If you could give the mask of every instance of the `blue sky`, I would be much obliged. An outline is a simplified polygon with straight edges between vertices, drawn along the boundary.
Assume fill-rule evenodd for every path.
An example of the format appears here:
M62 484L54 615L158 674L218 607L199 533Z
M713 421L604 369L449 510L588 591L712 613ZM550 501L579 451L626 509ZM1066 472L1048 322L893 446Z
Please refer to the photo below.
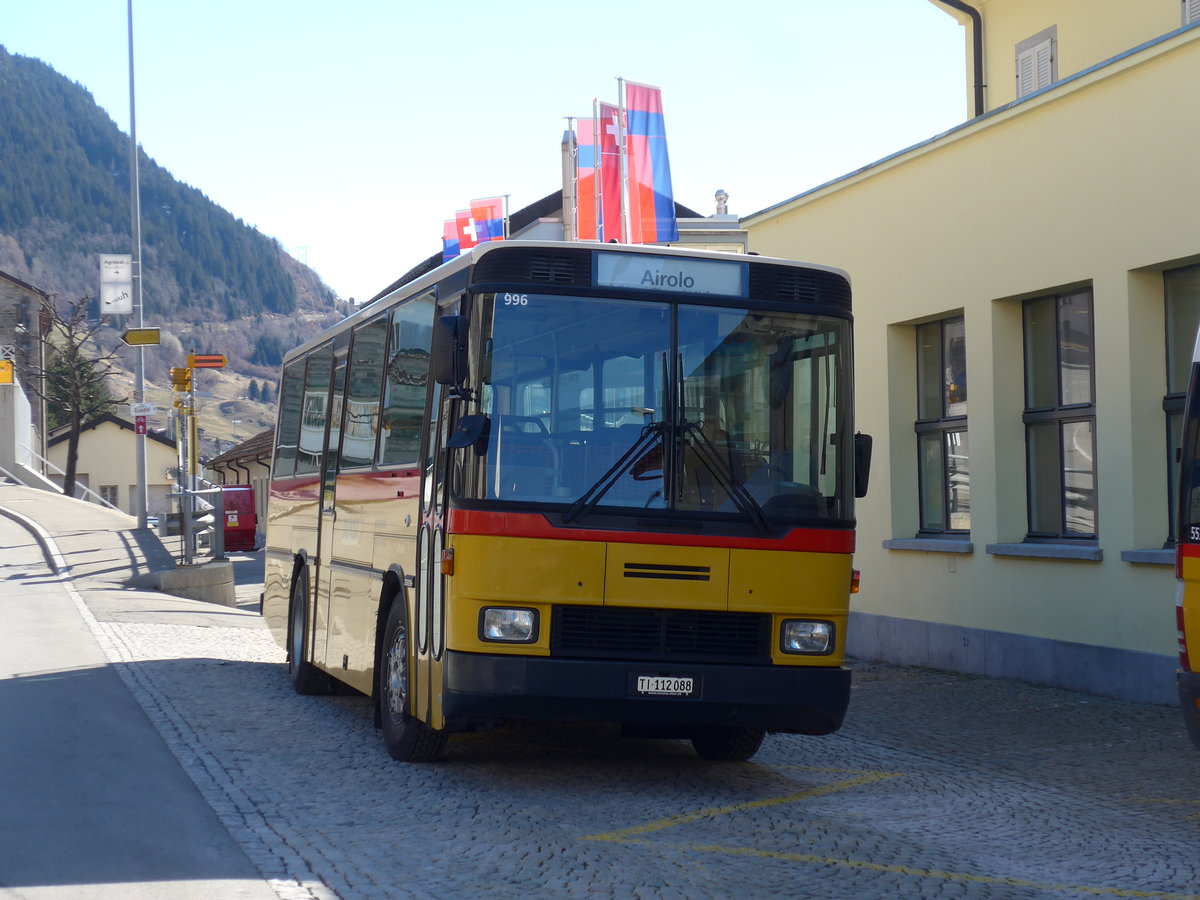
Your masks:
M307 261L344 298L367 299L421 259L440 250L442 221L474 198L508 193L514 210L561 188L560 143L566 117L590 114L593 96L616 102L618 77L661 86L676 200L711 215L716 189L730 193L730 212L747 215L946 130L967 118L964 29L931 0L748 0L736 3L611 0L593 5L544 0L426 4L396 0L208 0L204 4L133 0L138 142L167 170ZM0 43L11 53L39 58L87 88L125 133L130 127L126 0L0 0Z

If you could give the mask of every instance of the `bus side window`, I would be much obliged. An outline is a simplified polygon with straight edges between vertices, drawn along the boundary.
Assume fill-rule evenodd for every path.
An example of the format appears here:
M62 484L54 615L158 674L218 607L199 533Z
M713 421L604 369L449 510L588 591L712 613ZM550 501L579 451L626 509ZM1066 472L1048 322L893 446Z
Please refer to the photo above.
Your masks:
M295 475L316 473L324 448L326 418L328 413L329 391L332 368L333 347L331 342L313 352L309 359L304 389Z
M380 465L416 464L420 451L421 430L423 426L434 314L436 309L435 297L431 294L414 300L395 310L392 315L380 421L381 432L377 460Z
M293 476L300 430L305 362L303 357L289 363L283 370L282 385L279 394L280 412L272 474L272 478L284 478Z
M380 397L383 378L387 330L386 317L379 317L356 331L349 356L348 384L341 461L342 469L370 466L374 456L380 416Z

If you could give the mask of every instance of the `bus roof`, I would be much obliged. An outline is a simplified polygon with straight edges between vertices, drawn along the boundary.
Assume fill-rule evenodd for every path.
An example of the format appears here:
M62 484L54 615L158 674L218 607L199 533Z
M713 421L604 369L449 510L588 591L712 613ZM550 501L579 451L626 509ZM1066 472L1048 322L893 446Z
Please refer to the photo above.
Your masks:
M592 242L522 241L494 241L481 244L453 259L375 298L336 324L285 354L283 359L285 363L329 339L330 335L355 326L374 317L381 310L389 308L401 296L414 296L422 293L457 273L474 265L487 254L535 250L565 250L615 251L660 256L671 256L785 266L826 272L841 277L849 284L849 273L837 267L789 259L696 248L655 245L638 245Z

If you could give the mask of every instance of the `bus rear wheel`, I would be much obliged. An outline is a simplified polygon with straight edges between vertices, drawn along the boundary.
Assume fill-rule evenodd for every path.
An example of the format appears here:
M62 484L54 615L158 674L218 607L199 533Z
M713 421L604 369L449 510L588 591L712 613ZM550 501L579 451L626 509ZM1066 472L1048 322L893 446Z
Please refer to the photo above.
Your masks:
M307 574L302 570L294 580L289 610L288 647L288 664L289 678L296 693L303 695L323 694L329 692L330 680L328 676L307 660L308 627L307 616L308 595Z
M765 729L748 727L712 727L696 732L691 739L694 749L703 758L716 761L747 761L757 753L765 736Z
M444 753L448 736L446 732L434 729L410 715L409 636L404 598L398 598L391 604L385 628L380 662L377 667L378 697L384 743L389 753L395 760L403 762L430 762L439 759Z

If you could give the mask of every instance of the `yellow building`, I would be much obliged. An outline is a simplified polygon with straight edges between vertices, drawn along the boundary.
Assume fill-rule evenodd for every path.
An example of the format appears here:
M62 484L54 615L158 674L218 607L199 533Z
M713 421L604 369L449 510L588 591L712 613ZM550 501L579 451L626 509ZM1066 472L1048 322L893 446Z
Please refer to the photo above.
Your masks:
M939 136L743 219L752 251L842 266L855 285L858 427L876 437L871 492L858 506L858 562L864 579L849 633L851 652L863 657L1019 678L1134 699L1174 702L1173 463L1185 375L1200 316L1200 169L1193 160L1200 143L1200 58L1200 1L1184 0L929 0L964 24L968 122Z
M81 429L76 472L77 484L91 491L113 506L132 515L137 515L134 504L138 481L136 466L136 435L134 423L111 414L104 414L84 423ZM161 435L149 432L145 439L149 515L164 517L173 503L167 496L174 488L173 470L178 464L175 443ZM58 471L65 471L69 426L63 426L50 433L48 441L48 459ZM62 475L55 475L53 480L62 486Z

